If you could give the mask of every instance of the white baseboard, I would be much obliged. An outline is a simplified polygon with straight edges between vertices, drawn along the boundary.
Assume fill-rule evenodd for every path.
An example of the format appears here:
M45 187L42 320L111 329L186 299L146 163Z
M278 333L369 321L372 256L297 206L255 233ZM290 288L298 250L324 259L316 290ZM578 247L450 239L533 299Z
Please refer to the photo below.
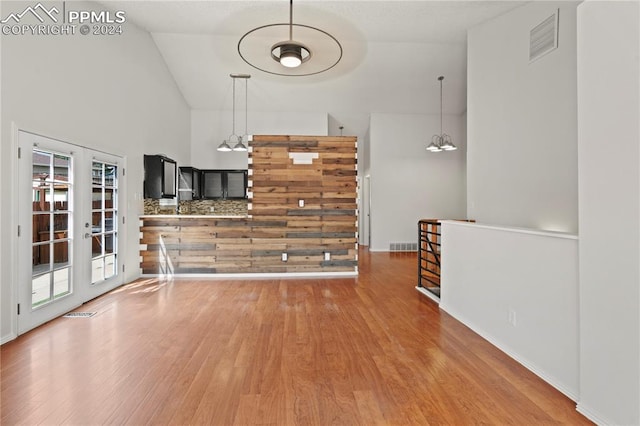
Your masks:
M436 295L426 289L427 288L416 286L415 289L419 292L426 296L434 301L439 304L440 302L440 298Z
M299 278L333 278L358 277L358 271L350 271L348 272L302 272L280 273L226 273L204 274L142 274L141 277L146 278L155 278L160 277L169 279L174 278L196 278L219 279L276 279Z
M616 423L614 422L604 420L603 416L600 415L593 410L586 406L582 403L580 401L577 405L577 411L583 415L588 419L598 425L612 425Z
M10 333L10 334L3 336L0 339L0 345L2 345L17 338L17 335L13 333Z
M456 319L461 322L490 343L516 361L532 372L576 403L579 399L579 389L572 390L555 378L549 375L517 353L499 341L480 327L476 326L473 322L469 321L462 315L449 308L446 304L440 303L440 308Z

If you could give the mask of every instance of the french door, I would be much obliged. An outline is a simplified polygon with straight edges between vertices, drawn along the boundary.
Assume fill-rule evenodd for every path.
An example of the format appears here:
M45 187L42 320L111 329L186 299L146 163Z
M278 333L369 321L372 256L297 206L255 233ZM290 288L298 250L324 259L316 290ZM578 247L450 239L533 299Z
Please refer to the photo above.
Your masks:
M20 229L18 261L19 297L18 332L23 333L80 305L85 302L122 284L123 232L121 208L123 201L122 158L26 132L20 131L18 135L19 153L19 225Z

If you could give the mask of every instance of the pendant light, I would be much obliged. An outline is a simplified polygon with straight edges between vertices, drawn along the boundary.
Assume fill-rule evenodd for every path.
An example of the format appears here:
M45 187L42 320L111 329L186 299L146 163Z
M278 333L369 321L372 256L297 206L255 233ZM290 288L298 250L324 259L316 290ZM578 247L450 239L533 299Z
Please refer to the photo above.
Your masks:
M230 74L230 76L233 80L232 120L232 133L227 140L225 140L218 146L217 150L221 152L240 151L247 151L246 146L242 142L242 138L236 134L235 125L235 118L236 106L235 102L236 94L236 78L242 78L246 79L250 78L250 75L244 74ZM234 144L234 140L236 142L232 148L230 144ZM245 115L245 121L246 119L246 113Z
M225 140L218 146L217 151L224 152L228 152L232 151L232 149L229 145L227 141L228 140Z
M247 128L248 114L248 79L252 76L247 74L232 74L233 79L240 78L245 79L245 128L244 135L238 137L238 143L233 147L233 151L239 152L243 152L248 150L246 144L245 146L242 142L243 137L248 143L248 132Z
M217 150L223 152L228 152L232 151L232 149L228 142L233 143L235 137L237 141L238 137L235 132L235 79L233 74L229 75L233 78L233 84L232 115L232 134L229 136L228 141L224 139L223 143L218 146Z
M310 59L312 55L311 51L303 44L293 40L293 0L290 0L289 38L288 40L274 44L271 49L271 55L274 60L283 66L289 68L295 68L299 66Z
M453 143L450 135L443 133L442 126L443 128L443 84L444 76L440 76L438 79L440 83L440 134L436 134L432 136L431 143L427 146L426 150L431 152L450 151L456 150L457 148Z
M275 75L288 76L308 76L324 72L334 67L341 60L343 52L341 44L334 36L323 30L312 26L293 22L293 0L289 0L289 23L281 23L262 25L247 32L240 39L237 46L239 55L249 65L261 71ZM266 41L282 39L287 32L287 39L276 43L269 47L264 45ZM294 39L294 27L296 38L305 40L305 44Z

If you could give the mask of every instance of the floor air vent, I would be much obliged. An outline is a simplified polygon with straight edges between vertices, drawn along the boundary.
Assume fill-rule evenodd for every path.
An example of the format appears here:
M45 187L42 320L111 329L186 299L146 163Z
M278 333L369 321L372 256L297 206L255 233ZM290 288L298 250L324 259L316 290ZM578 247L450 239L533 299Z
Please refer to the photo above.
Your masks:
M97 312L70 312L62 316L68 318L86 318L94 316Z
M417 243L405 242L398 242L396 243L390 243L389 247L389 251L394 252L416 252L417 250Z

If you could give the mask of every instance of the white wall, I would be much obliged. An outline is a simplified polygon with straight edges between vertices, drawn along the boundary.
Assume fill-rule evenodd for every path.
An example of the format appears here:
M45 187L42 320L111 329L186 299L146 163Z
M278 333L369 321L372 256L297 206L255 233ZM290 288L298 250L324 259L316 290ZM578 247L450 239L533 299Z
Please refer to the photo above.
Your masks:
M640 425L640 138L639 120L640 114L640 59L640 8L638 2L610 2L588 1L578 6L578 121L580 253L580 392L579 411L601 424Z
M188 165L204 169L246 169L248 165L248 154L244 152L220 152L216 150L219 144L232 133L232 111L191 110L191 157ZM328 136L328 113L300 112L284 112L254 111L248 110L248 127L249 134L262 135L313 135ZM236 110L236 133L240 134L244 133L244 108L240 113ZM249 86L249 97L252 90Z
M425 150L433 134L440 131L440 115L376 114L371 115L370 140L371 209L371 233L370 250L389 251L389 242L417 242L417 220L424 218L443 218L458 219L466 217L465 189L465 171L466 145L461 116L444 115L443 130L452 137L459 150L448 152L431 153Z
M467 193L468 216L484 223L577 233L578 228L576 103L576 2L555 2L533 2L471 29L468 33L468 91L467 102L468 124ZM559 48L530 64L528 60L529 30L560 8Z
M126 211L127 223L126 281L139 275L138 223L135 217L139 213L143 176L142 153L163 152L181 162L190 160L190 112L149 34L126 22L121 36L2 36L2 115L1 142L2 158L0 197L4 200L12 200L18 195L14 193L16 168L12 123L18 128L68 142L124 156L127 163L126 181L128 198ZM0 256L1 338L3 342L13 337L16 301L15 240L13 232L16 214L10 202L4 202L2 209ZM10 12L19 12L32 3L3 3L2 16ZM97 3L74 3L73 8L97 11Z
M578 238L571 235L457 222L445 222L442 226L441 308L520 362L571 398L576 401L579 393L578 352ZM509 322L510 310L515 317L515 326Z

